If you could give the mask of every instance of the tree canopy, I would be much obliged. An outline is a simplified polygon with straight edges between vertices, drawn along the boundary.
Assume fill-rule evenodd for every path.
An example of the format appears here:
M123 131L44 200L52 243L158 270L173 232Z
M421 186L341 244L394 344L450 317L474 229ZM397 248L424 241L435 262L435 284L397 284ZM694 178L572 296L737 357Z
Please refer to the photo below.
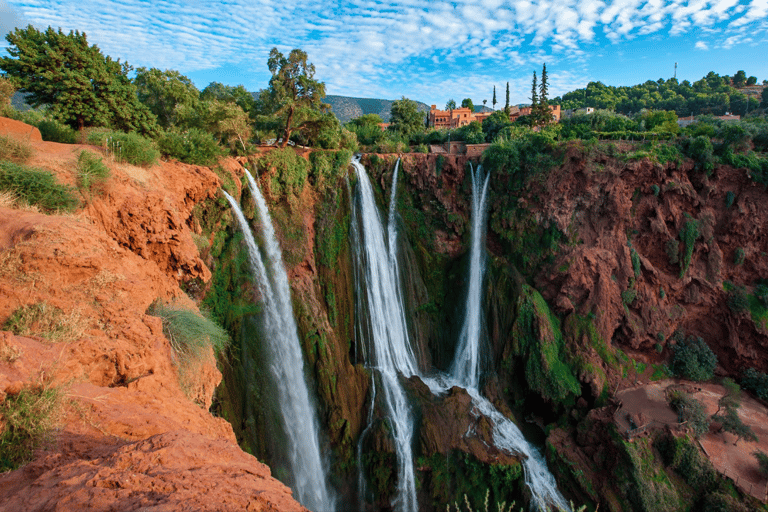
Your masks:
M469 108L471 112L474 112L474 106L473 102L470 98L466 98L462 100L461 106L465 108Z
M89 46L85 33L75 31L65 35L60 29L56 31L50 27L42 33L31 25L26 28L18 28L5 36L10 45L7 50L9 56L0 58L0 67L22 92L28 94L26 100L33 107L47 106L50 115L75 128L81 129L87 126L109 126L125 131L136 131L142 133L153 133L157 131L156 117L138 100L136 88L128 76L132 68L127 64L103 55L96 45Z
M418 104L414 101L403 97L399 100L395 100L392 105L390 110L391 114L389 129L408 137L425 130L425 117L423 113L418 111Z
M136 71L135 83L139 100L156 116L161 127L166 129L176 124L178 107L194 107L199 100L200 93L189 78L174 70L162 70L155 68L140 67Z
M268 67L272 75L267 93L266 102L271 114L275 118L282 133L282 147L286 146L294 131L310 130L313 123L322 122L321 114L329 107L321 102L325 94L325 84L314 79L315 69L313 64L307 62L307 53L299 49L293 49L286 58L277 48L273 48L268 59Z

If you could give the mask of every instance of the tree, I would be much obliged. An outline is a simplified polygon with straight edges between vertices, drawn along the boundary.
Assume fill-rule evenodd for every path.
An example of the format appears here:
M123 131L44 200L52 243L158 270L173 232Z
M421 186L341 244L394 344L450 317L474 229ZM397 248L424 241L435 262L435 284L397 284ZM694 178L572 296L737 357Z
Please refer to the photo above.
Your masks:
M531 101L531 125L536 126L539 122L539 106L537 84L537 80L536 71L534 71L533 74L531 93L530 99Z
M756 85L757 83L757 78L754 76L749 76L746 82L747 87L748 86Z
M758 450L752 454L757 458L759 471L763 477L768 478L768 455L759 450Z
M747 79L745 71L741 70L740 70L733 76L732 80L733 86L738 88L744 86Z
M714 370L717 365L717 358L701 337L696 337L690 336L688 340L679 342L675 347L672 362L672 370L674 374L680 377L696 381L702 381L711 379L714 374Z
M504 110L509 114L510 106L510 99L509 86L509 82L507 82L506 87L506 101Z
M455 100L451 99L450 98L446 104L445 110L450 111L456 109L456 104Z
M764 87L761 93L761 100L760 107L763 108L768 108L768 86Z
M474 112L474 105L471 99L470 98L466 98L462 100L461 106L465 108L469 108L471 112Z
M243 109L249 116L254 117L256 113L256 101L253 94L246 90L243 85L233 86L225 85L218 82L211 82L207 87L200 92L200 99L204 101L213 100L229 103L235 103Z
M548 125L552 118L548 103L548 77L545 63L543 66L539 88L539 101L537 107L537 113L536 117L541 125ZM535 79L535 73L534 75L534 81Z
M399 133L407 137L423 131L425 127L425 117L423 113L419 112L417 102L403 97L399 100L395 100L391 106L390 115L391 113L389 130Z
M7 49L9 56L0 58L0 67L23 93L27 93L26 102L33 107L48 106L49 112L53 117L75 128L81 129L87 126L109 126L125 131L135 131L146 134L154 134L157 130L156 118L138 99L135 86L127 75L133 69L126 63L121 63L103 55L96 45L89 46L85 34L77 31L64 34L61 30L55 31L50 27L44 32L39 31L31 25L24 29L18 28L5 36L10 45Z
M487 104L487 99L483 99L483 107L485 108Z
M282 133L282 140L281 147L285 147L288 143L293 132L308 129L310 124L317 121L317 114L326 111L328 106L321 101L325 94L325 84L314 79L315 69L314 65L307 62L307 54L299 49L292 50L287 58L274 47L268 59L268 67L272 75L269 84L269 101L273 117L275 117Z
M497 104L496 89L495 84L493 88L492 106L495 111L495 105Z
M712 417L713 419L721 423L723 430L731 433L737 437L733 444L736 445L741 438L753 441L757 441L759 439L749 425L744 424L740 418L736 409L730 408L726 408L724 414Z
M350 121L345 125L347 129L356 134L358 142L363 145L370 146L378 143L385 136L381 126L383 122L382 118L377 114L365 114Z
M718 409L713 415L713 417L719 414L721 410L729 408L738 409L741 405L741 389L739 385L730 378L724 378L722 384L725 389L725 393L718 401Z
M237 104L224 102L216 100L201 101L194 105L186 105L178 109L179 124L186 128L195 128L209 132L223 145L233 151L240 147L246 152L245 142L251 137L251 127L248 116Z
M136 70L137 74L133 81L137 89L138 99L156 116L161 127L167 129L176 124L177 118L176 113L177 107L193 107L199 100L199 92L190 79L174 70L162 70L155 68L140 67Z
M679 422L686 422L697 439L707 432L709 428L709 421L703 403L682 391L674 391L670 393L669 401L672 407L678 414Z
M482 126L483 134L484 132L486 142L493 142L505 127L512 125L508 115L502 110L494 112L483 121Z

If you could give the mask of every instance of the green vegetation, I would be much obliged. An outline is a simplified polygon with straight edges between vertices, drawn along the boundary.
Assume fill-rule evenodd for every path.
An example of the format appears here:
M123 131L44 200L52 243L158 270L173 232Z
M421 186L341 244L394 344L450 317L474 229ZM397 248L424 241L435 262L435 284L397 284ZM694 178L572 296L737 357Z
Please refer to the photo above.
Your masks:
M758 462L759 471L764 478L768 478L768 455L759 450L753 453L756 458Z
M679 390L675 390L669 393L669 402L672 407L678 414L678 422L687 422L693 433L696 439L708 432L709 426L709 421L703 403L690 396L689 394Z
M33 150L27 143L5 136L0 136L0 160L11 160L20 163L26 162L32 155Z
M71 127L54 119L45 118L34 124L40 130L43 141L49 141L68 144L74 144L77 140L77 131Z
M27 336L34 335L40 336L52 342L70 342L75 341L81 337L84 331L83 319L78 313L74 312L68 314L59 308L43 301L17 307L2 326L3 330L8 330L17 335Z
M758 371L753 368L748 368L744 373L741 383L744 388L754 393L758 397L763 400L768 400L768 375Z
M92 132L88 135L87 142L105 148L110 156L119 162L127 162L134 165L147 167L156 163L159 157L159 152L152 141L134 133L127 133L115 131L111 131L97 130Z
M224 152L211 133L195 128L191 128L185 132L173 131L165 131L157 140L157 147L164 156L173 158L186 163L207 166L213 166Z
M732 407L726 407L724 413L715 415L711 418L715 421L718 421L721 425L723 430L731 433L737 437L736 441L733 442L735 446L741 438L751 441L758 441L758 438L752 429L742 421L738 414L737 408Z
M636 512L671 512L680 509L679 504L680 499L673 484L664 470L656 460L650 438L641 437L636 438L631 442L627 442L614 433L613 441L619 450L619 459L615 468L615 476L621 493L628 505L624 510L630 509Z
M658 436L654 441L653 445L663 457L665 465L672 468L697 494L701 495L711 491L718 485L718 474L712 464L688 436L676 437L667 432Z
M705 381L711 379L714 374L714 370L717 365L717 358L701 337L690 336L687 340L680 341L673 347L672 370L675 375L689 380L700 381Z
M58 388L47 384L35 387L23 387L19 393L12 395L7 395L0 405L0 473L16 469L30 460L35 450L48 441L52 439L53 432L59 421L63 392Z
M85 34L77 31L65 34L50 27L42 32L30 25L26 28L18 28L6 35L6 39L10 45L7 50L8 56L0 57L0 67L27 96L25 101L34 107L46 106L51 117L77 129L89 126L109 126L119 130L134 131L145 134L154 134L157 129L155 117L138 99L135 86L127 76L132 68L126 63L121 63L103 55L97 46L89 46Z
M563 361L564 345L559 323L539 293L528 285L523 285L517 304L517 317L513 325L511 335L513 340L512 347L514 355L523 357L525 361L525 377L529 387L547 400L560 404L568 395L580 396L581 388L569 365Z
M737 247L734 252L734 264L735 266L739 266L743 264L745 260L745 252L744 248L740 247Z
M389 130L404 137L409 137L420 132L423 132L425 128L425 115L418 111L418 107L415 101L403 97L399 100L395 100L391 107L391 114Z
M270 151L257 160L260 175L265 172L268 176L270 187L270 193L275 199L284 196L299 196L307 181L310 164L290 148Z
M46 213L66 212L74 210L79 204L70 187L58 183L52 173L40 169L30 168L9 162L0 162L0 191L9 191L22 201L38 207Z
M77 174L77 186L84 195L92 195L96 189L103 185L110 176L110 170L103 162L101 158L90 152L83 150L78 155L78 159L76 168Z
M682 257L680 261L681 270L680 271L680 276L682 279L690 265L694 249L695 241L700 237L699 225L698 221L688 218L680 232L680 238L683 244L683 250Z

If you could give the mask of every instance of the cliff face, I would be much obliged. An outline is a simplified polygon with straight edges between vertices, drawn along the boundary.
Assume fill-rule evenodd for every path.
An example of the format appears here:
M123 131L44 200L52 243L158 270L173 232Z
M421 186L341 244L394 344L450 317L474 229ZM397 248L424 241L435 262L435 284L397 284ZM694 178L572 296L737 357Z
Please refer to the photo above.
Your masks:
M221 377L211 351L199 361L184 390L179 383L180 367L158 318L145 314L149 305L158 299L196 308L180 286L210 280L210 272L201 259L192 237L196 228L192 207L215 193L220 180L208 169L175 163L163 163L145 169L106 160L112 173L103 190L74 215L44 215L31 210L0 208L0 321L4 322L24 307L43 312L31 325L31 336L16 336L7 331L0 333L4 357L0 362L0 400L10 400L26 390L58 389L63 400L55 439L36 452L32 462L0 477L0 510L131 510L149 507L181 509L193 502L198 510L220 510L222 502L243 510L301 510L287 487L271 478L269 468L239 449L229 424L207 412ZM87 148L31 140L31 166L52 170L60 182L74 184L77 150ZM5 133L27 140L30 127L14 127L6 124ZM43 318L54 319L44 326Z

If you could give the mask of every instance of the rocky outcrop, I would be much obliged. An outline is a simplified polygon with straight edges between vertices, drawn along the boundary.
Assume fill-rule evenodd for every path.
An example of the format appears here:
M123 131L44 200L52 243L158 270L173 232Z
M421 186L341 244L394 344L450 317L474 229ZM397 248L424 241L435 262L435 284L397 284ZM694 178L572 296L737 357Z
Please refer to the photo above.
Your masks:
M112 173L100 194L90 198L81 210L71 215L43 215L31 210L0 208L0 322L5 322L23 307L37 308L51 323L35 320L24 337L5 332L0 337L0 401L17 395L23 389L56 388L63 394L60 427L53 441L36 452L32 463L0 477L0 510L121 510L189 508L199 510L304 510L291 497L289 489L270 477L268 468L239 449L229 423L208 413L221 376L212 352L202 354L193 379L184 379L185 389L180 385L180 363L163 331L160 319L146 314L149 304L158 299L196 308L180 288L180 282L205 281L211 277L192 240L196 224L191 212L196 203L215 194L219 179L208 169L176 163L161 163L147 169L116 163L103 156ZM78 146L30 141L33 152L30 165L51 170L61 182L74 184ZM86 147L97 154L100 148Z

